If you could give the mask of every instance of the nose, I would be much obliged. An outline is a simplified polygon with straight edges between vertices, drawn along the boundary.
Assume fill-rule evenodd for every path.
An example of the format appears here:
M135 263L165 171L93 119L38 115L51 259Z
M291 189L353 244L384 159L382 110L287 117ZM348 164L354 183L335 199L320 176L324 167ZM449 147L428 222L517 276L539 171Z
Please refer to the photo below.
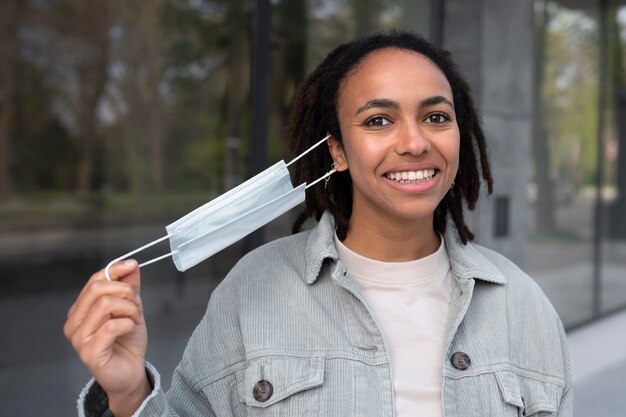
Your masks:
M402 129L397 129L398 136L395 142L395 150L399 155L408 154L418 156L416 155L421 155L427 152L431 149L431 143L423 130L419 126L416 122L409 123L405 123Z

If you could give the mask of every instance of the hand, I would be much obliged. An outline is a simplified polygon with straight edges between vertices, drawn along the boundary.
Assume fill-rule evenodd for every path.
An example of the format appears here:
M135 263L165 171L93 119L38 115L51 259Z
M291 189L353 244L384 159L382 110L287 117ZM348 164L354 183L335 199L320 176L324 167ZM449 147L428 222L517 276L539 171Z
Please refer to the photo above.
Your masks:
M68 317L64 327L64 334L71 342L81 360L108 395L110 409L116 417L132 414L152 391L145 370L145 356L147 345L147 333L140 296L140 276L138 264L133 259L114 264L109 271L112 280L107 282L103 269L91 277L68 312Z

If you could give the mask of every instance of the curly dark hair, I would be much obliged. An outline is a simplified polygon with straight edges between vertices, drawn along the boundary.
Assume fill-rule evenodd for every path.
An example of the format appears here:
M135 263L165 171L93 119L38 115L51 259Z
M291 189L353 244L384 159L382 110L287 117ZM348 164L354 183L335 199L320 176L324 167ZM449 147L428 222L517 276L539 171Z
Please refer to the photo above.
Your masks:
M482 180L484 180L489 194L494 190L485 137L468 85L461 75L449 52L436 47L417 34L396 31L375 34L336 47L301 84L295 98L295 104L287 127L292 155L300 154L315 142L329 133L341 142L341 132L337 114L338 97L341 83L355 66L373 51L384 48L396 48L410 50L424 55L437 65L445 75L451 87L460 136L459 167L453 186L436 208L433 227L437 233L445 233L448 212L456 226L461 241L465 244L475 237L464 222L463 199L470 210L474 209L479 196ZM305 221L312 216L319 221L324 210L329 210L335 218L337 236L341 240L345 239L352 210L352 181L348 170L334 174L327 188L316 186L307 190L305 206L293 226L293 233L298 232ZM295 184L311 181L322 176L334 162L327 148L320 146L302 161L294 172L293 179Z

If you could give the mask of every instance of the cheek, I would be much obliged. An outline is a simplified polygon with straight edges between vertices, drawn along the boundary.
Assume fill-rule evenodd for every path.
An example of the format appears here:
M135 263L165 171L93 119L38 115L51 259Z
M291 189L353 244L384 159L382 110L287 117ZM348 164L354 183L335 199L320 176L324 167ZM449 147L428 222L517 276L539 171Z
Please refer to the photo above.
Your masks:
M456 173L458 170L460 154L460 136L457 129L456 134L451 137L447 147L446 153L449 165L453 170Z
M457 171L459 166L460 154L459 155L460 150L458 144L458 142L451 150L450 164L454 169L455 173Z
M371 141L361 140L361 141L351 142L344 147L345 153L353 180L354 181L357 176L356 182L361 182L370 178L375 172L382 159L381 152L378 147L372 144Z
M350 169L356 169L364 153L362 144L358 137L352 134L348 128L347 132L342 130L342 141L344 156L349 165Z
M453 181L456 176L458 172L460 160L460 146L458 137L452 137L447 138L443 141L439 143L437 149L441 157L445 160L446 168L446 177L448 177L450 181Z

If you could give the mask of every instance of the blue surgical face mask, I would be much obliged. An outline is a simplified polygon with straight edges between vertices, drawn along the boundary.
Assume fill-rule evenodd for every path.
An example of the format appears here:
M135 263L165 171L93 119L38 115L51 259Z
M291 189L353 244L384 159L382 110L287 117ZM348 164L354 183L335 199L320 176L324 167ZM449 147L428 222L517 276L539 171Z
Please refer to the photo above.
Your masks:
M171 256L177 269L182 272L196 265L222 249L241 239L304 201L306 189L327 178L335 172L334 168L320 178L308 185L302 184L294 188L291 182L288 167L318 146L327 141L329 135L286 164L282 160L233 189L212 200L182 217L166 227L167 235L111 261L105 269L105 277L110 280L109 269L116 262L120 261L169 238L171 252L141 264L142 267Z

